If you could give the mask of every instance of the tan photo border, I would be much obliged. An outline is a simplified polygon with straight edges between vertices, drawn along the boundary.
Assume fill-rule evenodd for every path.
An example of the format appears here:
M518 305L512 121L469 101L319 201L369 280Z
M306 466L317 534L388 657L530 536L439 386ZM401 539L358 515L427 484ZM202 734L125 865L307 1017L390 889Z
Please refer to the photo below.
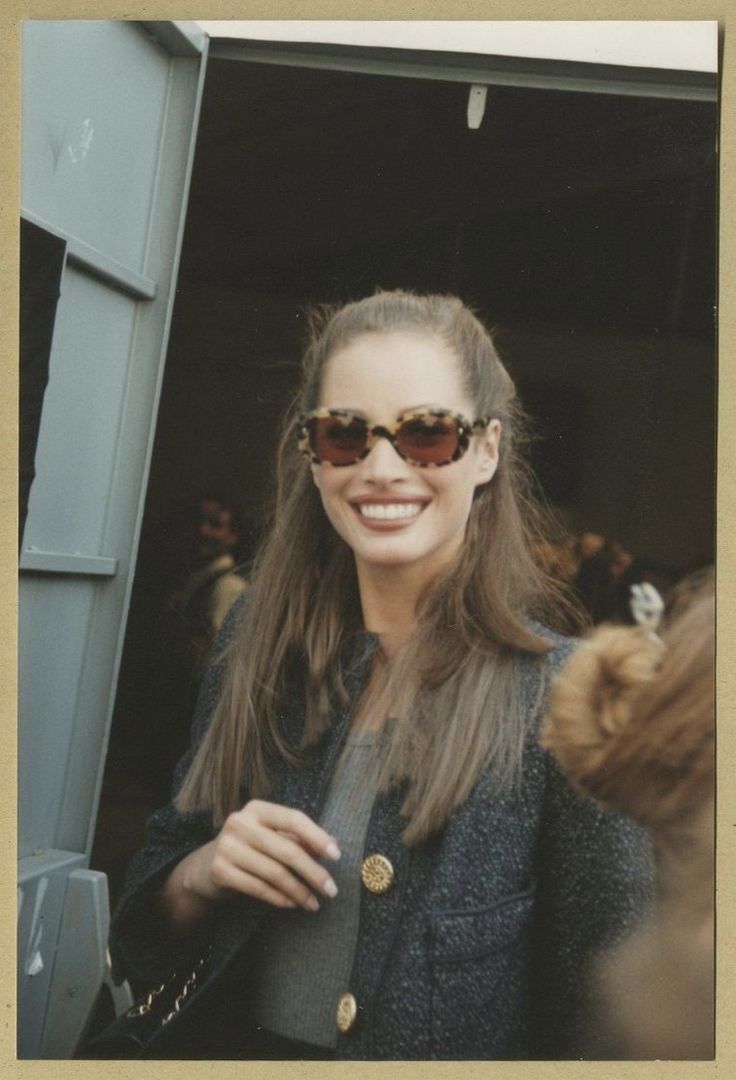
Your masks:
M736 466L734 423L736 319L735 314L734 251L736 120L736 52L727 32L736 24L736 6L725 0L520 0L414 0L269 0L202 0L198 5L171 0L148 3L101 0L66 3L61 0L3 0L0 9L0 269L0 504L5 508L0 529L2 588L0 592L0 710L2 758L6 780L0 791L0 842L3 857L0 954L0 1074L54 1077L194 1077L211 1075L259 1080L283 1076L310 1078L347 1075L358 1080L378 1080L389 1075L416 1080L503 1078L630 1078L662 1076L672 1080L716 1074L736 1076L736 1025L733 1006L736 961L735 886L736 809L731 778L736 757L734 745L736 574L732 572L734 548L734 473ZM206 19L294 19L685 20L719 20L722 80L720 174L719 372L717 559L718 573L718 641L717 1057L711 1062L286 1062L162 1062L16 1061L15 1052L16 785L17 467L17 392L20 26L22 19Z

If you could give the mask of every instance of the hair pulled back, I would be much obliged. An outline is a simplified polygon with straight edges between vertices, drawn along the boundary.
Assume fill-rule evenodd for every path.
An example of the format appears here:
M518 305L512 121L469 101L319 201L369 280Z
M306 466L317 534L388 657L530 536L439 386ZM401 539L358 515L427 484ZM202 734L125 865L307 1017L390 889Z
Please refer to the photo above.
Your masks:
M536 565L531 552L546 532L546 518L533 498L531 481L520 450L525 434L514 386L485 327L457 297L384 291L336 309L324 308L312 313L301 388L287 415L278 452L275 504L270 527L255 563L243 616L225 656L221 694L207 731L176 799L180 810L208 809L217 823L239 806L241 785L251 798L268 796L273 760L298 760L299 753L284 737L281 717L293 693L295 677L303 685L307 717L302 745L313 743L327 727L338 703L346 703L345 676L352 644L363 629L353 553L328 522L310 470L296 445L299 414L319 406L322 374L328 359L359 336L400 331L437 338L457 355L465 388L479 415L497 417L502 425L499 465L491 482L476 489L463 546L454 565L421 598L414 631L373 687L373 709L392 709L379 781L382 790L407 780L402 810L408 820L405 842L415 843L440 827L490 763L494 786L500 791L517 781L529 717L520 700L518 661L522 654L544 655L550 644L529 622L537 617L552 625L571 609L563 593Z

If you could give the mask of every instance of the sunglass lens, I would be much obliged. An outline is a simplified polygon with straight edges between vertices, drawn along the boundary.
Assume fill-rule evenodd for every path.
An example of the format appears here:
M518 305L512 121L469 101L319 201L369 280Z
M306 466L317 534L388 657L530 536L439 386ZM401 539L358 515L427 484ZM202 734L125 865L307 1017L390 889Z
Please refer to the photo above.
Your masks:
M308 422L311 450L321 460L336 464L351 464L358 460L366 446L367 424L359 418L349 417L345 418L329 416L312 418Z
M400 427L396 436L397 447L407 459L423 464L445 464L452 460L458 445L458 430L456 421L451 417L437 417L430 414L424 414L409 418Z

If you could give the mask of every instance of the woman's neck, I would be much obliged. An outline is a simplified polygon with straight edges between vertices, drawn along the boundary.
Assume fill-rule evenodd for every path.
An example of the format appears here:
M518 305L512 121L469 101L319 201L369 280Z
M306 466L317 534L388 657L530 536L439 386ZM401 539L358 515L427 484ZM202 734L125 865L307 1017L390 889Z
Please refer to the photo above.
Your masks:
M366 567L358 564L357 571L364 627L379 636L384 653L389 657L394 654L409 637L413 629L418 601L427 583L424 578L410 572L407 567L385 568Z

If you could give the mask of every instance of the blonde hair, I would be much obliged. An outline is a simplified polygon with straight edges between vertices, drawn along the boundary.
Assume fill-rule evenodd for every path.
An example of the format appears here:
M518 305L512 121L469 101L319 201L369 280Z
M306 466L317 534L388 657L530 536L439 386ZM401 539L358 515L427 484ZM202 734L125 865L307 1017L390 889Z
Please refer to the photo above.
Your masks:
M711 793L714 773L714 594L709 586L665 632L663 641L638 628L602 626L580 645L552 685L547 723L543 727L542 742L555 753L573 785L605 806L615 807L657 831L689 815Z
M617 808L651 829L657 865L657 903L654 917L643 924L628 940L600 960L597 971L598 987L608 1011L607 1027L633 1058L708 1058L713 1054L714 991L713 986L715 640L715 600L712 578L701 579L694 591L688 587L688 607L679 602L660 642L638 629L602 626L577 650L553 684L541 741L554 753L574 786L606 807Z
M207 731L176 799L180 810L211 809L216 823L237 807L242 783L251 796L268 795L274 759L298 762L300 754L283 736L281 716L298 679L303 687L307 717L301 749L318 739L339 704L346 705L345 670L362 621L353 553L328 522L307 465L297 449L298 415L318 405L325 362L338 350L359 336L400 330L432 336L447 345L459 359L465 387L479 415L499 417L502 427L500 462L492 482L477 489L459 559L422 597L412 637L371 684L372 706L381 710L390 701L392 714L379 781L381 791L407 780L402 810L408 821L404 841L414 843L437 830L466 795L488 762L499 790L518 781L523 743L529 720L519 699L518 657L521 653L544 654L551 644L529 624L533 615L554 622L554 613L572 609L560 587L536 566L530 550L545 534L544 516L532 498L530 478L518 449L523 429L513 383L497 355L488 331L457 297L385 291L335 310L322 309L311 318L311 336L304 355L302 387L286 418L278 455L275 507L271 527L252 571L248 606L226 655L221 695Z

